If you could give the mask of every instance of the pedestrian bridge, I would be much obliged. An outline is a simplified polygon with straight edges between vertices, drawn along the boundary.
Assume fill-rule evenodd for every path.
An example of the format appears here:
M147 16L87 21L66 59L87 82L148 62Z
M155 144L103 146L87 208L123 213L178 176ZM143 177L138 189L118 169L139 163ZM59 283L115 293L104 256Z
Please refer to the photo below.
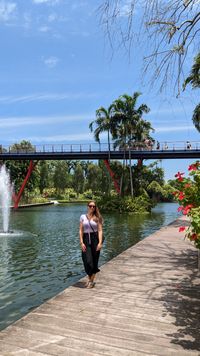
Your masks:
M132 146L124 148L114 148L113 144L108 145L107 143L97 144L98 143L90 144L49 144L35 145L30 148L15 148L12 146L0 146L0 160L75 160L93 160L122 159L182 159L189 158L200 159L200 142L192 141L190 143L183 141L171 142L160 142L159 145L147 145L142 142L135 142Z

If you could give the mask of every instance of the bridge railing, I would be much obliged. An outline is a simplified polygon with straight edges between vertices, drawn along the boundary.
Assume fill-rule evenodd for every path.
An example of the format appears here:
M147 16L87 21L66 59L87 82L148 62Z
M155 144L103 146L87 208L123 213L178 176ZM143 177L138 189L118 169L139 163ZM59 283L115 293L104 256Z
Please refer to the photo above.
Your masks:
M109 147L108 143L100 143L68 144L47 144L33 145L32 148L23 148L25 149L19 148L15 148L12 146L4 146L0 145L0 153L20 153L18 154L25 153L47 153L82 152L90 152L117 151L137 150L138 151L154 151L177 150L200 150L200 141L162 141L153 143L150 141L146 141L144 142L134 142L130 145L127 145L115 148L112 142Z

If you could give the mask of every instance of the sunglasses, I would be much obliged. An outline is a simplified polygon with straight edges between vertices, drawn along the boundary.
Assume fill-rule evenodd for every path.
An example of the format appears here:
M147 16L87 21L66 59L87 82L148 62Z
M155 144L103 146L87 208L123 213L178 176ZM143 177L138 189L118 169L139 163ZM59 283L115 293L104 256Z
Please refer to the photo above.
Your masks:
M94 205L88 205L90 209L91 208L96 208L96 206Z

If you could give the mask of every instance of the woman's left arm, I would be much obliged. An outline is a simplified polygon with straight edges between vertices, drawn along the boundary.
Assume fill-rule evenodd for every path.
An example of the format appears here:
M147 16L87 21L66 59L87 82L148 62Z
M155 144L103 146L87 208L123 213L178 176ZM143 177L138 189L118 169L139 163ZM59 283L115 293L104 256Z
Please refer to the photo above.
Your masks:
M102 246L103 236L102 223L100 222L98 222L98 234L99 242L97 246L97 251L101 250Z

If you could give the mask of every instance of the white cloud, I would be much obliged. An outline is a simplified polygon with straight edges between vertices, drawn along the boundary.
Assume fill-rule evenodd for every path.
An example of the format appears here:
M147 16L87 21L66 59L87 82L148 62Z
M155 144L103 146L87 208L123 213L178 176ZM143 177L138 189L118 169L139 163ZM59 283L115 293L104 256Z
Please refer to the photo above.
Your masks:
M47 4L54 5L60 2L60 0L33 0L33 3L36 4Z
M78 121L91 120L90 118L94 117L93 116L92 114L83 114L85 115L56 116L48 117L44 116L38 117L40 116L26 117L16 117L0 118L0 128L3 129L10 128L14 128L22 126L27 126L48 125L52 125L60 123L66 124L67 123Z
M181 113L190 112L194 110L194 103L193 105L181 106L182 105L177 106L169 105L169 107L165 107L157 109L155 109L151 110L149 114L148 113L148 117L154 115L154 116L156 115L159 120L159 115L168 114L172 115L174 114Z
M57 14L53 13L49 15L48 18L48 22L53 22L57 20L58 18Z
M50 31L50 27L48 26L41 26L40 28L39 26L39 31L42 32L46 32Z
M50 13L52 14L48 15L47 19L48 23L52 23L54 22L61 23L66 22L70 19L67 16L59 15L54 12L55 13ZM66 15L65 13L62 14Z
M77 10L78 9L79 11L80 7L84 7L88 5L88 2L87 1L83 1L79 0L78 2L73 2L71 6L72 10Z
M32 142L36 142L43 143L48 142L46 143L62 142L62 143L66 141L73 141L78 142L84 140L90 141L93 137L92 133L84 133L82 134L72 134L62 135L44 136L34 136L26 138L28 140ZM78 150L80 147L79 145L79 147Z
M17 4L13 2L10 2L0 1L0 21L2 21L6 22L13 18L14 15L17 7Z
M97 94L93 93L90 93L78 92L76 93L37 93L28 95L16 96L0 96L0 103L3 104L22 103L38 101L53 101L68 100L66 99L73 100L87 98L87 99L97 97Z
M155 128L155 131L156 133L161 132L177 132L182 131L195 130L197 129L193 126L195 125L190 125L186 126L174 126L168 127L170 126L164 127L159 127Z
M52 56L46 59L43 59L44 63L47 67L52 68L56 67L59 61L60 60L56 57Z
M134 0L127 0L119 2L118 7L119 8L115 9L116 12L118 17L128 17L131 13L132 11L136 12L135 9L136 4L132 1Z
M23 16L24 22L24 26L27 30L28 29L31 27L32 19L30 14L28 13L24 13Z

